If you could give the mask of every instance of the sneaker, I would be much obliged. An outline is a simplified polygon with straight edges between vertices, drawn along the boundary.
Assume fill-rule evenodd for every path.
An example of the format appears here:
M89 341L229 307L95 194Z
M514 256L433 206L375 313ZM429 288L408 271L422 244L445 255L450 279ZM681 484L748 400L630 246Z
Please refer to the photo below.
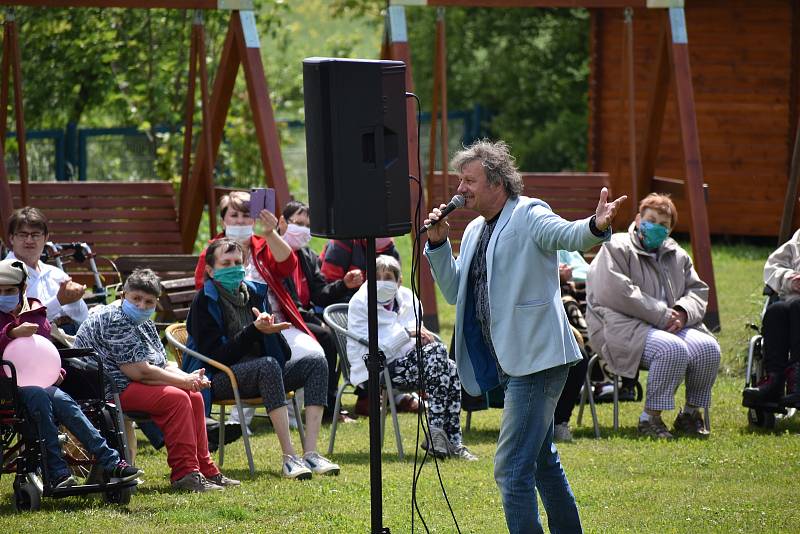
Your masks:
M673 428L674 433L684 435L689 437L704 438L709 437L710 433L706 428L700 411L696 410L690 414L681 410L677 416L674 423Z
M210 477L206 477L206 480L218 486L225 487L241 486L241 481L233 479L224 476L221 472L216 475Z
M570 430L568 422L565 422L554 425L553 441L557 443L567 443L573 441L573 437Z
M338 475L340 471L340 467L319 454L317 451L304 453L303 460L304 464L316 475Z
M312 472L301 459L294 455L283 455L282 477L286 478L300 480L307 480L312 478Z
M54 489L63 489L75 486L77 485L77 481L72 475L68 473L54 481L53 486Z
M668 430L661 417L659 416L650 416L649 420L644 421L640 420L638 424L638 432L645 437L650 437L656 439L663 439L668 440L674 437Z
M104 471L105 479L108 482L112 481L121 482L127 482L135 479L144 474L143 470L137 468L129 465L125 460L121 460L120 462L110 469Z
M457 459L461 459L467 461L477 461L479 458L473 453L465 446L465 445L461 444L457 446L453 446L450 450L450 456Z
M223 487L215 484L206 479L200 472L195 471L186 475L180 479L172 482L171 486L175 489L201 493L202 492L223 490Z
M430 427L430 438L433 444L432 448L429 448L427 437L421 445L422 448L438 458L446 458L450 455L450 451L453 447L443 429L435 427Z

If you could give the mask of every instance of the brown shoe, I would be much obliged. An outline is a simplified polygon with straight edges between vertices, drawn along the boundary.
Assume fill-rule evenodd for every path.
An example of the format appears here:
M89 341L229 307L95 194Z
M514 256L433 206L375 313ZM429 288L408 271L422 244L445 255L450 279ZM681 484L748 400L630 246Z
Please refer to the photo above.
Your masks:
M701 414L699 410L695 410L692 414L687 413L681 410L676 418L673 427L674 434L680 434L688 437L703 438L708 438L710 433L706 428Z
M359 397L356 402L354 410L355 414L359 416L369 416L369 401L367 396Z
M413 394L405 394L400 401L396 405L397 411L407 413L417 413L419 408L419 401L417 396Z
M661 417L659 416L650 416L649 420L645 421L639 421L638 426L638 432L645 437L650 437L656 439L662 439L666 440L673 439L674 436L669 432Z

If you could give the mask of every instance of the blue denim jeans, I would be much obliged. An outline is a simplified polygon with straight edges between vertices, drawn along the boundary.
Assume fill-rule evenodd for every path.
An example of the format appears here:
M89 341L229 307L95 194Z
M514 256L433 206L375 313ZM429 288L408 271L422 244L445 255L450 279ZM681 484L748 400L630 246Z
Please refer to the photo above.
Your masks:
M62 424L77 438L105 469L111 469L121 460L118 452L108 447L106 441L83 413L75 401L66 393L54 386L43 388L35 386L19 387L20 399L36 426L40 437L44 442L47 455L46 462L48 480L53 483L71 472L62 456L62 452L58 437L58 423Z
M521 377L504 376L505 401L494 469L495 479L500 491L509 532L513 534L542 533L543 529L538 512L536 489L540 492L547 515L550 533L581 533L582 529L574 496L562 468L556 448L552 443L554 410L568 375L569 366L564 365Z

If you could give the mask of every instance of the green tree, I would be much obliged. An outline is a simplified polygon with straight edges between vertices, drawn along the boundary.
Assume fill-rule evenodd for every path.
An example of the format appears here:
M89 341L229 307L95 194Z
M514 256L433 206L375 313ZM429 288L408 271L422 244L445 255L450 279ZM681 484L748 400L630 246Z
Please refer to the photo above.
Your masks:
M448 56L448 106L450 110L470 109L479 104L490 113L482 129L492 138L503 139L510 144L521 168L533 171L581 170L586 168L586 146L588 123L588 49L589 13L582 9L548 9L448 8L445 13ZM432 93L436 9L408 7L406 11L416 91L429 111ZM340 16L349 17L356 14L374 18L380 25L385 3L378 0L335 0L334 5Z

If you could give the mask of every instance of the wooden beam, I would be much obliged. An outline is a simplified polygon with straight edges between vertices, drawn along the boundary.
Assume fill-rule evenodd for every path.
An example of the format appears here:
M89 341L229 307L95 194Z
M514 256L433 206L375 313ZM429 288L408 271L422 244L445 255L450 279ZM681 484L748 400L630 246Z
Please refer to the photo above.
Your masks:
M253 0L150 0L146 1L140 0L0 0L0 5L13 6L23 6L53 8L116 8L139 9L187 9L224 10L253 9Z
M192 252L195 242L206 195L203 179L206 164L212 169L217 156L239 66L241 59L235 43L235 33L233 27L239 15L233 12L223 46L211 96L210 122L211 126L211 149L209 157L205 145L207 136L202 136L199 140L188 186L186 205L180 206L181 214L181 233L184 252Z
M661 16L662 17L660 34L656 51L656 66L648 93L651 95L645 120L645 130L643 142L643 148L638 165L639 169L637 173L638 185L638 190L643 193L650 190L650 185L655 173L655 167L661 140L661 136L671 74L670 70L669 39L670 32L668 15L665 11ZM638 212L638 203L641 198L634 198L630 205L634 214Z
M197 36L199 27L202 23L202 20L197 13L192 25L190 44L188 85L185 102L184 119L184 135L182 157L182 165L179 208L179 219L183 214L183 209L180 208L187 202L191 164L195 99L196 72L197 60ZM178 224L182 224L180 220Z
M787 159L787 187L778 238L778 245L785 243L791 237L793 228L796 228L797 219L798 177L800 173L800 115L798 108L800 97L800 7L797 2L793 2L791 14L791 58L790 67L791 71L789 91L789 116L787 136L787 153L792 155Z
M21 204L26 207L30 202L28 187L28 167L26 145L26 127L25 129L22 89L21 56L16 21L12 16L6 22L9 26L9 31L7 35L9 39L9 47L7 51L10 57L13 80L14 110L18 151L18 168L21 187Z
M279 213L290 200L290 196L280 146L279 138L261 57L260 43L252 12L239 12L238 22L234 25L239 51L246 79L251 110L265 175L265 182L276 190L276 208Z
M603 81L602 62L602 54L603 48L600 42L603 23L603 10L593 8L590 12L590 28L589 55L590 67L588 85L589 89L588 102L589 120L588 125L587 168L591 173L599 168L598 154L600 153L602 127L597 117L599 104L602 100L602 85Z
M197 41L196 45L201 87L201 105L203 146L205 159L209 164L205 166L206 203L208 208L209 230L212 236L217 234L216 209L216 200L214 194L214 176L213 169L214 165L209 163L215 160L211 155L211 130L210 109L208 90L208 81L204 27L201 23L197 28L196 37Z
M687 193L691 217L691 241L693 252L693 262L700 277L709 287L708 305L704 322L713 331L720 329L720 321L712 259L708 218L703 191L703 174L689 56L686 22L683 8L670 8L669 15L671 34L670 57L674 75L681 137L685 165Z
M631 175L632 197L638 200L644 191L640 186L640 182L637 178L636 126L635 66L635 61L633 8L624 8L625 26L625 50L623 53L625 59L624 63L626 67L627 87L628 94L627 102L628 124L629 168ZM636 206L635 201L628 204L631 206Z
M388 54L382 59L390 59L402 61L406 64L406 92L413 92L413 78L410 49L408 44L405 12L403 6L390 6L386 13L387 19L385 41L385 46L381 49ZM417 286L420 290L420 298L423 308L423 321L428 328L435 332L439 332L439 324L434 281L428 263L424 261L418 266L419 278ZM415 100L407 97L406 101L407 121L407 139L409 166L409 173L417 178L421 176L417 157L418 143L418 126ZM422 202L419 210L419 216L416 221L416 226L421 227L424 219L427 215L426 203L419 184L415 180L410 180L411 207L413 219L416 205L415 199L422 198Z
M649 7L649 4L654 4L653 0L391 0L390 4L416 6L420 5L450 7L475 7L498 8L602 8ZM676 4L683 4L682 0L671 0ZM664 7L663 2L658 7Z
M788 176L787 185L778 243L780 245L786 242L792 236L794 213L798 198L798 182L800 179L800 121L798 123L792 155L790 172Z
M440 92L441 112L441 126L440 133L442 170L446 173L449 169L449 150L448 115L447 92L447 56L446 35L445 12L444 8L438 8L436 25L437 29L437 65L436 67L439 72L440 82L439 88ZM441 194L443 203L447 203L450 192L445 181L443 181ZM435 206L436 204L434 199L428 198L430 206ZM434 143L433 138L430 143Z

